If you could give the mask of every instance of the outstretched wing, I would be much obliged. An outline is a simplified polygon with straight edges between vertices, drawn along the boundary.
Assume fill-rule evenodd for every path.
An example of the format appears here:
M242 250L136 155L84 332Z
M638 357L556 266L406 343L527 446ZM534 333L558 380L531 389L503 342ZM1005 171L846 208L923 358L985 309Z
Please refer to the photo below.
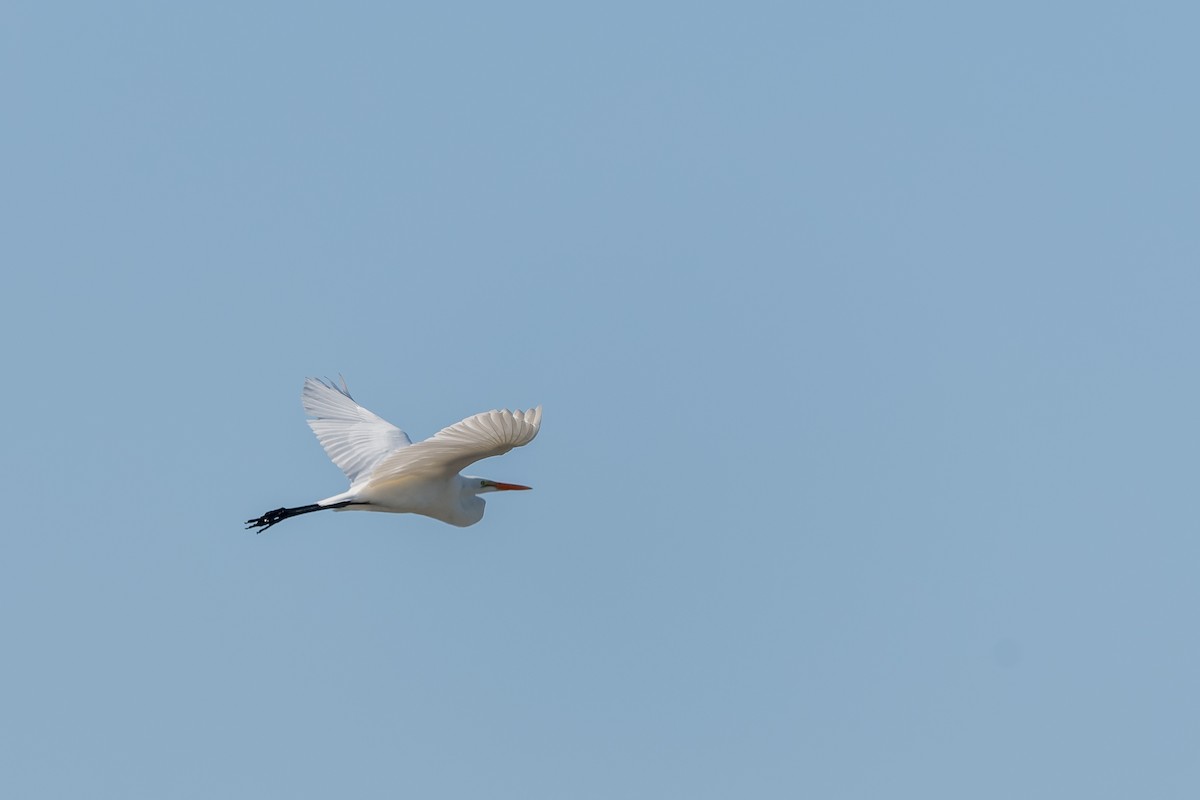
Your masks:
M506 453L533 440L540 429L542 407L538 407L525 411L494 410L475 415L442 430L428 439L397 451L380 461L371 472L369 478L373 481L418 474L433 477L449 478L476 461Z
M302 403L310 426L329 457L347 475L352 485L382 459L397 450L409 446L411 441L405 432L356 403L350 395L343 379L341 388L332 383L310 377L306 379L302 393Z

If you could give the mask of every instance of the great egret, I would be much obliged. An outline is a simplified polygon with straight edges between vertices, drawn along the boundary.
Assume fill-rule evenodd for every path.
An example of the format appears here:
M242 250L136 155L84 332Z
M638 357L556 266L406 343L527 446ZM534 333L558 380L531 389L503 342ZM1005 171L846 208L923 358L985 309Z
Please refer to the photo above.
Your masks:
M478 522L484 514L485 501L477 495L496 491L525 490L531 487L458 474L461 469L484 458L500 455L532 441L540 430L541 406L525 411L494 410L478 414L445 428L427 440L413 444L405 432L358 404L349 393L343 378L341 388L333 383L307 377L302 393L302 402L310 425L331 460L345 472L351 484L347 491L309 505L275 509L247 522L247 527L261 533L286 518L327 509L422 514L462 528Z

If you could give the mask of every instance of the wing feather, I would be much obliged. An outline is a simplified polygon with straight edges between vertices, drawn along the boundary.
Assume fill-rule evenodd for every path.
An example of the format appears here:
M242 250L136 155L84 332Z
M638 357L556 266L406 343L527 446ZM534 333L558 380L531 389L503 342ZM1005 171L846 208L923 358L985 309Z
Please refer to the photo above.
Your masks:
M341 388L331 381L324 381L311 377L306 379L302 393L302 402L310 426L329 457L347 476L352 484L388 455L412 443L405 432L361 406L351 397L343 379Z
M506 453L533 440L540 430L541 406L525 411L494 410L475 415L443 429L428 439L396 451L377 463L369 477L373 481L418 474L434 477L450 477L476 461Z

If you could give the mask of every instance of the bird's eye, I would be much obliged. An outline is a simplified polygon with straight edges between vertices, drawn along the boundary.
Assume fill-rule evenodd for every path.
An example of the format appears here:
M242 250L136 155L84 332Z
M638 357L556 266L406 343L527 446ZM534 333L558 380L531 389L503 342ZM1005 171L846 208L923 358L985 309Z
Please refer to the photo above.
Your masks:
M486 480L481 480L480 483L481 488L486 486L487 485Z

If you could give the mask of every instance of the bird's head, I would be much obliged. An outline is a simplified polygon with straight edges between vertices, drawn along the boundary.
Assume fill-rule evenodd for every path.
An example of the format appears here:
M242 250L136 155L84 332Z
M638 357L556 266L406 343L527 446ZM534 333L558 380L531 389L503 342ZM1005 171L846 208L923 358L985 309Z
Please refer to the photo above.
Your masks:
M482 478L470 476L464 476L466 488L476 495L486 493L498 491L523 490L530 490L532 487L516 484L504 483Z

